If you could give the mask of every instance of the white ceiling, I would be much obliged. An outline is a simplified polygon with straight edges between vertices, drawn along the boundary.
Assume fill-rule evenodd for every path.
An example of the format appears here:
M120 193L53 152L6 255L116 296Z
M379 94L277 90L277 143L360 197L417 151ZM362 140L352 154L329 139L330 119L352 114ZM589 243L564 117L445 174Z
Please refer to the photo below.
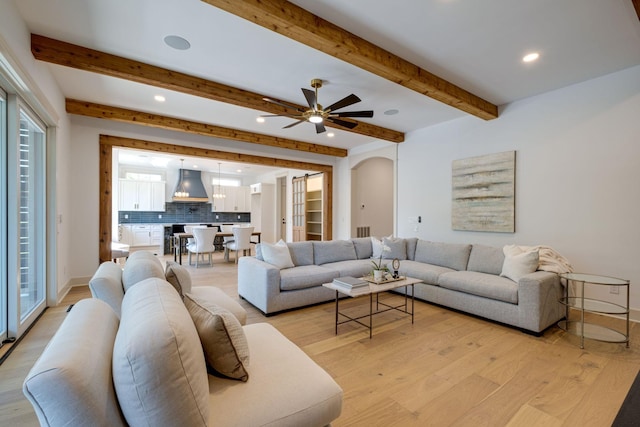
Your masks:
M394 0L293 0L295 4L497 105L504 104L640 64L640 21L630 0ZM326 82L319 94L320 102L327 105L351 93L357 94L363 101L344 110L375 110L374 118L360 120L406 133L460 117L466 114L197 0L18 0L17 4L31 32L204 78L298 104L305 104L300 87L309 87L311 78L321 78ZM335 138L316 134L313 125L304 123L290 129L282 129L291 119L271 118L261 125L254 120L261 112L114 78L48 64L66 97L155 113L348 149L371 142L371 138L335 129ZM166 35L178 35L190 41L192 47L184 52L170 48L162 41ZM536 63L525 64L521 61L522 55L536 50L542 55ZM157 94L165 95L167 102L159 103L152 98ZM399 109L397 116L382 114L388 109Z

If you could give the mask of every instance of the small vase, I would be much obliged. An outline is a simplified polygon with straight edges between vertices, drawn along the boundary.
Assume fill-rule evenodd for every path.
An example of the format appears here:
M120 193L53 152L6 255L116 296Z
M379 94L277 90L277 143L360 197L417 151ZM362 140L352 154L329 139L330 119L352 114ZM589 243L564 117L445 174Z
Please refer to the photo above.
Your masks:
M373 276L375 281L382 281L384 272L383 270L373 270Z

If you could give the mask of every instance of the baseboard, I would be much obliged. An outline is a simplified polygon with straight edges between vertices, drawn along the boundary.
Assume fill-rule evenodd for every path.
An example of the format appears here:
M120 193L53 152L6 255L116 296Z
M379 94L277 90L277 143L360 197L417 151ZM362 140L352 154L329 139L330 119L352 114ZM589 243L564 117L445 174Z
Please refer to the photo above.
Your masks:
M82 286L87 285L92 276L88 276L86 277L72 278L68 280L61 290L57 293L56 300L56 305L60 304L60 303L66 296L73 287Z

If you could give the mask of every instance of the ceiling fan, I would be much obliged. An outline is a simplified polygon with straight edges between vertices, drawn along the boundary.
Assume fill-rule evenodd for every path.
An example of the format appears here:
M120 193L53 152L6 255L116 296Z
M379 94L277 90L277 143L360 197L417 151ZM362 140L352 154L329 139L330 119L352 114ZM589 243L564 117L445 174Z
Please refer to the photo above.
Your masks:
M301 88L309 106L308 110L285 102L264 97L264 101L276 104L296 111L296 113L275 115L264 115L260 117L288 117L298 120L282 128L290 128L306 121L315 124L317 134L327 131L323 123L326 121L351 129L355 128L358 123L339 119L345 117L364 117L369 118L373 117L374 112L370 110L364 111L336 112L336 110L352 105L362 100L354 94L349 95L325 108L318 102L318 89L322 87L322 79L312 79L311 84L315 91L303 88Z

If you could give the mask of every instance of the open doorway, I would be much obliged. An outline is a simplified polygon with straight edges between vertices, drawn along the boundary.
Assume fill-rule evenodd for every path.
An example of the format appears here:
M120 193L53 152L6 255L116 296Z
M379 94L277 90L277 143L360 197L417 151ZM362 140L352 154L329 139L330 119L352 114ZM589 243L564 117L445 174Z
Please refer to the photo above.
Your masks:
M392 235L394 228L393 212L394 208L394 176L393 172L394 162L390 159L379 157L375 157L364 160L351 169L351 237L385 236Z

